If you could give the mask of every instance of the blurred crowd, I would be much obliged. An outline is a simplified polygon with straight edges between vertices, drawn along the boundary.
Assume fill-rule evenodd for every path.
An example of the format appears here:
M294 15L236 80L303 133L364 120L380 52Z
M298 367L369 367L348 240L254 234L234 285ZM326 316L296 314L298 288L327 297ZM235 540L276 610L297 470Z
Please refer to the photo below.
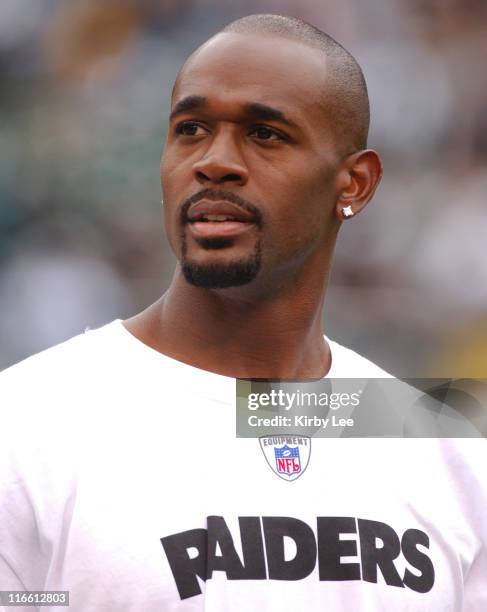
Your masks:
M355 55L364 70L371 100L372 122L369 144L381 152L385 167L384 180L368 210L342 227L326 308L326 331L331 337L358 350L398 376L487 377L487 268L484 257L487 229L485 194L487 190L487 72L485 68L487 2L478 0L233 0L2 0L0 10L0 369L84 330L118 318L126 318L155 300L169 283L175 263L163 236L158 165L163 145L172 82L186 56L204 40L234 18L257 12L288 14L305 19L332 35Z

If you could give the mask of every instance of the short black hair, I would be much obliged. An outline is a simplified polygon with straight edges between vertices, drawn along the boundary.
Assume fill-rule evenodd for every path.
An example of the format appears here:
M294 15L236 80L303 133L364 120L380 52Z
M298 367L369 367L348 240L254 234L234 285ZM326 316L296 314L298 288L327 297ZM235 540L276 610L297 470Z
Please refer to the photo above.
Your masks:
M220 32L232 32L246 34L271 34L297 41L323 52L327 59L327 73L326 89L323 100L327 112L337 132L337 140L344 149L344 153L349 153L366 148L370 119L370 112L367 88L363 73L358 63L351 53L329 35L312 25L296 17L272 14L253 14L234 21L223 28Z

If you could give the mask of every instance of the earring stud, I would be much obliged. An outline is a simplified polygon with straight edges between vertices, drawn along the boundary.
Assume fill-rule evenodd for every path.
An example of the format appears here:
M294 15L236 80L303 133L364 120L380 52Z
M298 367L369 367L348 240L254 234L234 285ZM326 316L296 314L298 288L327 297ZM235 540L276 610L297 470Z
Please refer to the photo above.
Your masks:
M348 218L354 215L351 205L349 205L347 206L342 208L342 210L344 217Z

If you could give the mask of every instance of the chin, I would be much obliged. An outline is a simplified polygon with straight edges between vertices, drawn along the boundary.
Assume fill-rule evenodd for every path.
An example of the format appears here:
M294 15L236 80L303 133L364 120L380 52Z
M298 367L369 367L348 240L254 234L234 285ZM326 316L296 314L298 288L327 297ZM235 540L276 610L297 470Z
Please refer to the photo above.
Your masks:
M203 264L186 260L182 262L182 271L187 282L195 286L211 289L217 289L241 286L249 283L255 279L259 272L260 268L260 258L251 258L253 259L224 263L220 263L216 262Z
M259 240L256 244L255 249L249 255L231 256L227 245L219 244L206 245L203 261L197 261L188 254L186 244L183 240L181 264L183 274L187 282L195 286L211 289L218 289L242 286L248 284L256 278L261 268L261 245Z

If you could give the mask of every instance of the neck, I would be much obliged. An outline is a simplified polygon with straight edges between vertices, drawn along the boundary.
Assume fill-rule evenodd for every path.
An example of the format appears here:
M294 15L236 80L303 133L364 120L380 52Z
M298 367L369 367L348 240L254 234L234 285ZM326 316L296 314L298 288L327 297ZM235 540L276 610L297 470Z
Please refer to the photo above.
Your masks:
M145 311L124 323L128 330L143 342L162 353L193 366L231 377L244 378L315 379L323 377L332 365L329 348L323 336L322 313L328 270L323 275L323 267L318 278L310 279L312 275L304 273L265 293L250 291L248 286L223 290L211 290L195 287L187 283L178 266L169 290L154 304ZM308 269L317 269L312 265Z

